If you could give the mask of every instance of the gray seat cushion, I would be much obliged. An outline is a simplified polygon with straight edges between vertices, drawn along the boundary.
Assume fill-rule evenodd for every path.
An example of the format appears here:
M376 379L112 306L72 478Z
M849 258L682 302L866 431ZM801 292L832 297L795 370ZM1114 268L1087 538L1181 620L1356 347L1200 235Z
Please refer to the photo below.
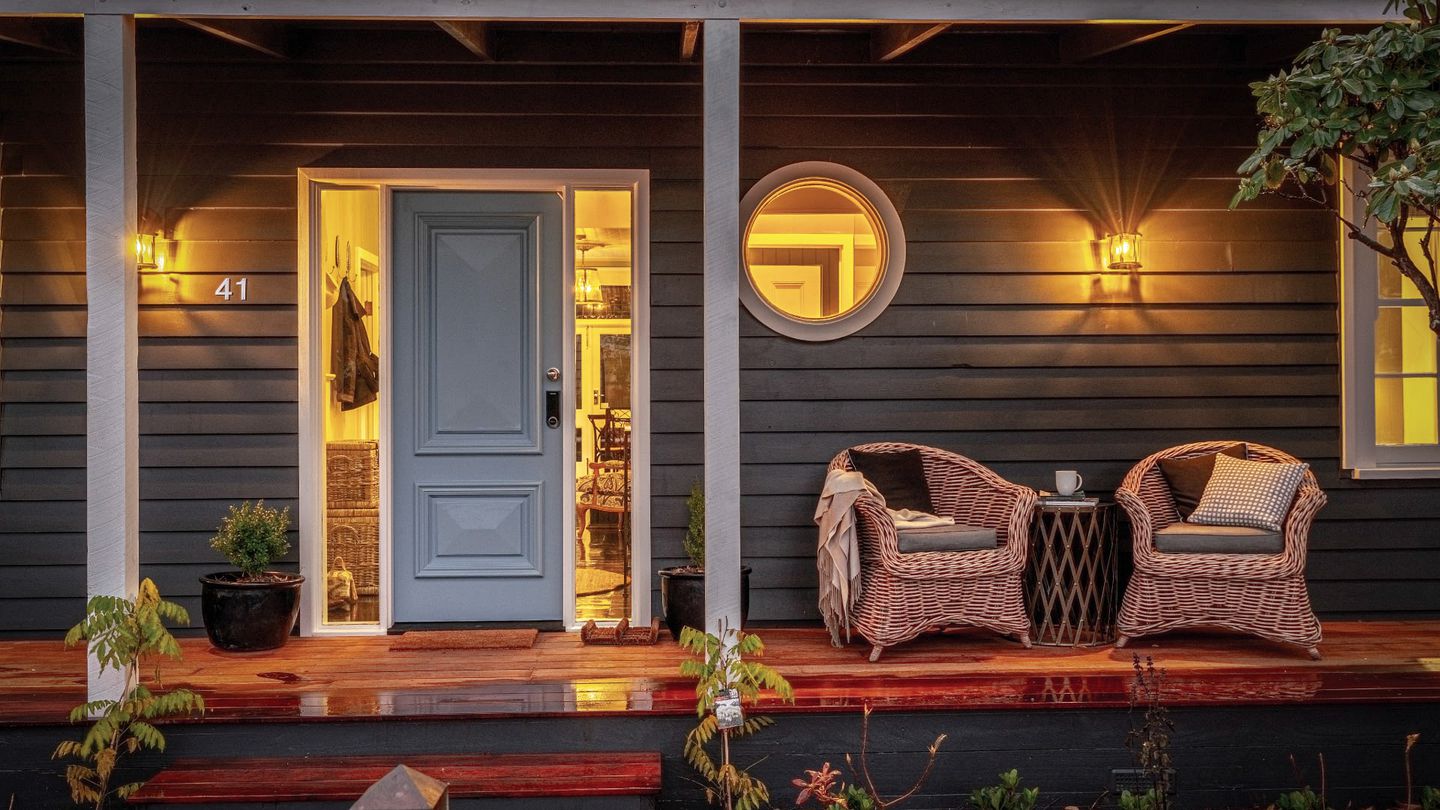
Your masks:
M995 529L960 525L950 525L900 530L898 534L898 548L901 553L931 552L938 551L970 551L996 548L998 543Z
M1156 550L1166 553L1276 554L1284 550L1284 539L1280 533L1251 527L1203 525L1184 523L1174 523L1156 532L1154 538Z

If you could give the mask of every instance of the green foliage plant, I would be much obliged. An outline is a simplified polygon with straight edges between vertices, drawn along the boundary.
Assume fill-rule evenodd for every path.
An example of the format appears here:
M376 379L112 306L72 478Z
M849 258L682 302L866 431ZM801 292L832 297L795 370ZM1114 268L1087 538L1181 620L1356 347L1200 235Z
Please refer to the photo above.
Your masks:
M692 484L686 503L688 514L688 525L683 541L683 547L693 567L703 569L705 558L705 497L702 483L697 481Z
M1421 810L1440 810L1440 789L1428 786L1421 789L1421 799L1420 804Z
M1310 787L1306 786L1300 789L1281 794L1270 806L1269 810L1331 810L1321 795L1315 793Z
M999 775L999 784L974 790L969 797L970 806L976 810L1034 810L1039 794L1039 788L1020 788L1020 774L1016 768Z
M746 634L732 628L722 627L718 636L687 627L681 631L680 645L697 657L680 662L680 674L696 680L696 712L700 722L686 736L684 751L686 759L702 778L707 801L730 810L758 810L770 805L769 789L764 782L732 762L731 741L752 735L774 723L770 717L747 716L740 727L720 729L712 709L718 700L733 690L739 695L742 705L753 704L764 690L769 690L785 701L794 702L793 689L785 678L768 665L747 659L763 655L764 643L758 635ZM718 757L711 752L712 744L718 742Z
M1263 122L1254 152L1237 168L1242 178L1231 208L1269 191L1314 200L1334 210L1348 236L1388 259L1416 288L1427 306L1431 329L1440 335L1440 295L1437 291L1437 252L1431 244L1440 215L1440 43L1436 0L1388 0L1384 11L1402 10L1406 20L1386 23L1365 33L1342 34L1339 29L1324 29L1320 39L1297 55L1292 66L1250 86ZM1363 200L1363 213L1346 218L1327 194L1327 187ZM1339 167L1345 161L1364 171L1348 182ZM1377 239L1366 231L1373 218L1388 238ZM1417 245L1404 239L1407 228L1424 231Z
M61 741L51 758L75 760L66 766L65 777L74 803L102 810L112 798L123 800L141 787L140 781L112 788L110 784L121 756L144 750L164 751L166 738L152 722L162 718L204 713L203 698L187 689L160 690L159 661L165 658L179 661L182 652L164 622L188 624L188 613L180 606L162 599L152 579L142 580L135 600L111 596L94 596L88 601L86 617L67 632L65 643L68 648L85 641L102 669L123 673L128 689L120 699L95 700L77 706L68 715L72 723L93 717L94 721L82 739ZM156 662L150 686L142 681L141 661L148 658Z
M1282 793L1266 810L1331 810L1326 799L1326 769L1324 755L1320 754L1318 758L1320 777L1320 790L1318 794L1307 784L1296 790ZM1305 780L1293 754L1290 759L1297 778L1297 784L1303 784Z
M238 507L232 505L214 537L210 540L210 546L226 557L228 561L242 572L242 581L262 581L273 560L286 554L290 548L287 533L290 523L289 507L282 510L265 507L263 500L253 503L247 501Z
M1122 791L1116 802L1120 810L1157 810L1161 805L1162 800L1153 787L1141 793L1134 793L1128 790Z
M1138 725L1133 725L1126 738L1126 747L1130 749L1138 767L1142 769L1150 788L1143 794L1132 794L1128 791L1123 792L1120 798L1122 810L1170 810L1174 789L1173 761L1170 751L1170 737L1175 728L1162 701L1165 673L1155 666L1153 659L1147 657L1143 665L1138 655L1132 655L1133 677L1130 692L1131 715L1139 706L1144 705L1143 721ZM1129 808L1124 805L1127 793L1135 804Z

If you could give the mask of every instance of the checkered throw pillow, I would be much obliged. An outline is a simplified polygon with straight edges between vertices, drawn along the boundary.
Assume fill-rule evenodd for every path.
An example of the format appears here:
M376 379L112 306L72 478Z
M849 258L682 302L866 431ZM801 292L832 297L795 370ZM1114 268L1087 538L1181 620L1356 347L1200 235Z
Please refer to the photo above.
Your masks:
M1308 468L1308 464L1270 463L1237 459L1223 454L1217 456L1213 474L1195 510L1188 519L1190 523L1208 525L1253 527L1273 531L1280 531L1296 492Z

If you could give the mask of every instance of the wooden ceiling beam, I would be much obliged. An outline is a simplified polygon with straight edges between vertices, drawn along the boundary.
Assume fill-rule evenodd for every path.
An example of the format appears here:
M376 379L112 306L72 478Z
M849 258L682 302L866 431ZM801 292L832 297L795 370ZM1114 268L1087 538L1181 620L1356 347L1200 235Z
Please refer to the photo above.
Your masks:
M692 61L696 52L701 26L700 21L686 21L683 25L681 44L681 61Z
M882 25L871 33L871 49L872 61L885 62L891 61L911 51L920 45L945 31L950 27L950 23L937 23L933 24L898 24Z
M288 31L283 24L267 21L206 18L181 18L181 22L194 28L235 44L277 59L287 59L290 54L290 48Z
M488 23L479 21L461 20L437 20L436 25L443 30L478 58L484 61L495 61L491 29Z
M1195 24L1188 22L1157 24L1095 24L1087 25L1062 33L1060 41L1060 55L1063 61L1072 63L1086 61L1186 29Z
M70 41L47 22L31 19L16 17L14 18L0 18L0 41L34 48L60 54L73 55L77 52L76 43Z

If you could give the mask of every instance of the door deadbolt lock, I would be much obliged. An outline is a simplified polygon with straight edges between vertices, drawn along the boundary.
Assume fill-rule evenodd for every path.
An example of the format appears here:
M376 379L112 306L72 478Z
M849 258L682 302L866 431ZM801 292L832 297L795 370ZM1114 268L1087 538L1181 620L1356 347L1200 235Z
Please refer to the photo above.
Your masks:
M559 381L561 374L560 370L555 367L550 367L545 373L547 379L552 382Z

